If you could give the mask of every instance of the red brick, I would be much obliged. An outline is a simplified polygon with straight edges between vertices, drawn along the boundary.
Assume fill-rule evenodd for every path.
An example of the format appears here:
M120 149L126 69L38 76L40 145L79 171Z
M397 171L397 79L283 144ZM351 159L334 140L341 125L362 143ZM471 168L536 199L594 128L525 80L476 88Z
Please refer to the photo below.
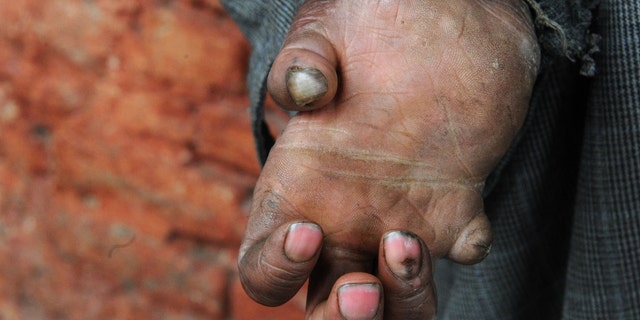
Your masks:
M229 252L225 249L181 239L167 240L159 238L147 229L136 229L137 225L128 223L132 220L108 216L108 211L115 208L104 204L135 202L136 199L109 198L108 195L74 194L72 190L52 190L50 185L40 180L31 186L30 204L24 212L26 216L9 221L13 232L3 241L8 247L0 247L0 271L3 275L0 285L0 300L19 306L20 318L120 319L122 315L145 319L164 318L167 313L184 318L189 316L205 319L224 319L226 312L227 275L230 265ZM129 203L121 207L130 212L119 213L133 215L140 213L131 210L140 204ZM46 202L52 195L55 203Z
M201 156L210 159L214 159L233 166L243 171L257 175L260 171L254 147L248 111L243 107L248 105L248 99L244 98L233 100L227 99L216 103L204 105L198 109L196 128L197 132L194 141L195 151Z
M259 171L253 149L244 79L248 52L247 43L216 0L153 1L149 0L63 0L57 1L19 0L3 4L0 14L0 156L0 319L231 319L239 303L249 303L234 283L235 257L245 223L251 192ZM287 123L284 114L271 106L267 114L276 135ZM282 310L298 310L294 318L301 318L302 300L298 298L282 309L264 310L279 319ZM244 311L237 319L249 319L253 315Z
M224 167L217 166L213 164L190 164L192 154L186 146L172 143L153 137L129 135L115 123L107 122L93 122L97 117L79 121L58 132L54 146L59 183L80 186L105 186L136 195L152 205L164 208L156 213L153 218L168 220L176 228L193 233L200 237L234 243L238 243L243 227L241 223L244 213L242 206L255 180L250 176L225 171Z
M45 172L50 165L48 162L47 148L49 136L48 130L44 127L37 123L30 123L26 121L19 120L5 127L0 125L0 155L4 155L5 159L11 163L14 170L18 170L23 173L28 174L33 174Z
M195 92L202 93L212 90L239 92L244 91L244 80L248 50L248 46L236 26L226 16L219 13L195 10L182 2L166 6L145 7L139 14L135 23L139 25L139 32L129 33L122 39L127 50L122 58L122 67L136 72L145 74L181 87L188 87Z

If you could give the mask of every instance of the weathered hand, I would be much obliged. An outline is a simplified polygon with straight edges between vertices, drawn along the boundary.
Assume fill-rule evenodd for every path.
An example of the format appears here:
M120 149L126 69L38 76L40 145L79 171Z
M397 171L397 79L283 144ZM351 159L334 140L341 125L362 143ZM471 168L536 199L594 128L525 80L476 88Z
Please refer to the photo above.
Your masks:
M333 250L327 251L340 259L333 262L321 257L320 265L316 265L320 254L322 235L320 228L312 223L304 222L278 227L266 240L258 243L247 252L241 262L242 278L246 290L256 300L267 305L279 305L295 294L314 268L312 278L324 278L328 275L338 274L340 277L329 282L311 281L309 287L309 302L307 308L307 319L424 319L435 316L435 289L432 283L432 261L428 250L423 241L413 234L399 231L388 232L381 239L378 252L372 258L368 256L354 256L350 251L345 251L344 256ZM375 275L354 270L365 270L376 269ZM346 268L353 272L341 275ZM377 261L376 265L371 265L371 260Z
M431 257L446 257L461 263L475 263L485 258L491 243L490 225L483 209L481 194L485 179L506 151L522 124L539 63L539 53L527 7L519 0L485 1L454 0L392 1L317 1L308 2L301 8L282 49L272 68L268 84L273 97L283 108L303 111L291 120L272 150L256 187L251 214L240 254L239 266L245 289L259 302L276 305L289 300L311 273L307 314L315 315L319 306L330 306L335 293L334 282L341 276L352 277L362 272L378 275L384 287L385 302L390 298L385 281L377 264L379 241L389 230L408 230L425 242ZM312 222L316 224L296 224L301 230L295 238L288 229L292 222ZM385 312L403 309L402 299L394 304L385 304ZM430 284L430 275L415 285Z

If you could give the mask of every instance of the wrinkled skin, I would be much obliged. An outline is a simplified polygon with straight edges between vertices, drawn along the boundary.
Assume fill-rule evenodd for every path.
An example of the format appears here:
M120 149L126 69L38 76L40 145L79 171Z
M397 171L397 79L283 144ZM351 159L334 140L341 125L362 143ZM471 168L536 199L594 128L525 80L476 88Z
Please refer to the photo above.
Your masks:
M307 310L308 318L329 319L339 316L337 291L343 284L356 283L379 284L383 298L376 319L425 318L435 316L435 292L431 283L432 259L445 257L464 264L480 262L489 252L492 237L481 196L485 180L507 149L523 123L539 62L539 52L528 9L520 0L486 1L477 0L372 1L309 1L301 8L282 49L272 68L268 82L271 95L283 108L302 111L290 121L271 152L256 187L253 206L239 257L240 274L246 291L260 303L278 305L289 299L311 274ZM421 256L404 259L419 269L418 276L394 277L385 261L384 235L393 230L408 231L419 239ZM289 67L313 67L323 73L329 86L326 93L304 107L294 103L285 83ZM289 225L295 222L310 222L319 228L302 228L288 235ZM297 245L286 244L287 238L294 239Z

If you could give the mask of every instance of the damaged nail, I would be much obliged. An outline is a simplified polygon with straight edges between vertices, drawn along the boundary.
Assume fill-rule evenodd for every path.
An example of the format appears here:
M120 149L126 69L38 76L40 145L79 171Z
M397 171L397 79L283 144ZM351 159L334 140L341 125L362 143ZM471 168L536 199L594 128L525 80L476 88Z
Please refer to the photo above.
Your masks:
M414 235L399 231L395 231L386 235L383 240L385 260L391 271L397 276L404 279L411 279L418 275L421 266L422 258L421 245Z
M307 107L312 103L323 97L327 93L328 89L327 79L318 69L310 67L305 68L294 66L288 69L286 75L286 80L287 88L291 97L298 106L303 107Z

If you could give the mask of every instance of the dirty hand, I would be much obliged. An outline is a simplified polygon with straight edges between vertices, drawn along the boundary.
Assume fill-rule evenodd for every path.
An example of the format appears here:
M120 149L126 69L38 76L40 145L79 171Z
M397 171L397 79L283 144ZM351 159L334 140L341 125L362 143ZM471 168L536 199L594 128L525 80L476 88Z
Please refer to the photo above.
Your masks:
M309 0L301 7L268 78L269 93L283 108L302 111L292 118L272 149L256 187L254 201L239 258L240 274L246 291L258 302L276 306L291 298L309 277L308 317L329 319L348 308L363 307L352 302L380 299L373 317L341 315L348 319L421 319L435 316L435 296L431 282L432 258L447 258L465 264L480 262L488 253L492 240L489 222L483 210L482 193L484 181L506 151L524 121L539 62L539 52L528 8L522 0L461 0L329 1ZM347 292L369 297L350 300Z

